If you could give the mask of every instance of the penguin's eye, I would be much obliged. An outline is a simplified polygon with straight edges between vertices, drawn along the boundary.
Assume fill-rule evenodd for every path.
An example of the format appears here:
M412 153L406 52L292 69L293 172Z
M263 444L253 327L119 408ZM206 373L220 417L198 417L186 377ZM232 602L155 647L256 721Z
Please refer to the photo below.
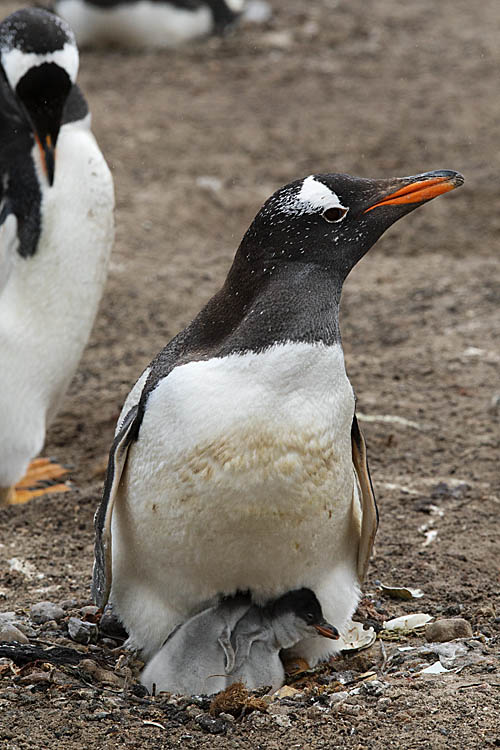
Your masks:
M305 618L306 622L309 624L314 622L315 618L313 613L308 613Z
M338 207L331 207L325 209L322 214L323 218L330 223L335 223L340 222L344 218L348 211L348 208Z

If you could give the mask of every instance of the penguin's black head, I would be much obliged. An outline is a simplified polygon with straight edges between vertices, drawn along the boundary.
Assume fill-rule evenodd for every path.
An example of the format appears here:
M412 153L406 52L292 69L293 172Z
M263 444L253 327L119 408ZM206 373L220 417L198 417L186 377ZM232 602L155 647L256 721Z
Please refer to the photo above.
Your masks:
M214 24L214 29L216 33L222 34L235 23L244 10L245 0L207 0L207 4L211 10Z
M53 184L55 164L55 150L65 103L76 78L78 67L78 53L73 33L66 23L50 12L35 8L26 8L11 14L0 23L0 62L3 75L23 108L41 152L43 165L49 184Z
M464 178L456 171L440 170L408 177L379 180L352 177L344 174L316 174L293 182L281 188L268 199L252 223L242 242L240 253L250 265L272 270L294 262L317 264L342 281L356 264L390 225L425 202L462 184Z
M312 590L305 588L288 591L286 594L271 603L271 617L278 619L289 614L291 614L309 628L326 637L333 639L337 639L339 634L335 627L329 624L324 618L320 603Z

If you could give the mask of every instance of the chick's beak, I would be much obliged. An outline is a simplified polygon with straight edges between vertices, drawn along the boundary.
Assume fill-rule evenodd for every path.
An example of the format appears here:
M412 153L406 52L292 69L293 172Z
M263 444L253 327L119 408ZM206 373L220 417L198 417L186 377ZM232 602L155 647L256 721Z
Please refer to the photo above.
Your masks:
M319 623L313 625L317 632L324 637L332 639L339 639L339 633L337 629L333 626L324 620Z
M457 172L449 170L438 170L398 180L399 184L403 183L402 186L390 192L364 210L364 214L379 207L387 206L411 204L419 204L430 200L463 184L464 180L463 176Z

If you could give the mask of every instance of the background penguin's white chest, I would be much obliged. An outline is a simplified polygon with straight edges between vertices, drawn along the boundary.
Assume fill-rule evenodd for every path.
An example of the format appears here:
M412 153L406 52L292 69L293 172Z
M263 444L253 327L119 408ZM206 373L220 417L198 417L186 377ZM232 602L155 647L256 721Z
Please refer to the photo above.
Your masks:
M288 343L266 351L190 363L174 369L150 395L137 441L129 450L128 463L112 518L113 586L111 597L123 614L135 608L134 599L141 599L141 609L150 594L152 611L165 605L183 615L219 593L250 589L257 598L266 599L302 585L315 587L339 565L355 566L356 545L352 543L353 524L359 528L359 507L352 463L350 434L355 400L345 372L342 347Z

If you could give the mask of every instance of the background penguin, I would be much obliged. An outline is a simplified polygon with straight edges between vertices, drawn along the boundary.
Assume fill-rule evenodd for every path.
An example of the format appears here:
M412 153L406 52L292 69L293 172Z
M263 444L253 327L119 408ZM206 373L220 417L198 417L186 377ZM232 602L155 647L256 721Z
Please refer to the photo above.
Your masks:
M89 335L103 289L113 237L114 194L111 175L90 130L90 116L84 98L75 84L78 67L78 54L73 35L66 23L47 11L32 8L14 12L0 23L0 136L0 504L12 498L11 487L24 475L30 460L42 449L47 425L54 416L76 368ZM43 465L34 476L45 477Z
M245 0L56 0L54 10L70 24L75 33L79 46L98 46L115 45L127 48L164 48L175 47L195 38L221 32L237 21L245 5Z
M205 610L178 627L143 670L141 681L151 693L154 683L157 690L183 694L211 694L224 689L235 682L243 682L250 691L265 685L276 691L283 684L285 675L283 664L279 655L281 649L290 648L302 639L321 636L334 639L338 638L338 632L324 620L320 605L314 594L306 588L289 592L265 607L253 606L249 596L239 596L224 600L217 606Z
M125 401L111 452L103 500L96 516L96 551L93 592L100 606L110 597L129 634L129 645L142 649L145 659L154 654L174 627L222 596L248 589L254 602L262 604L300 586L315 592L327 620L341 631L356 607L377 524L363 441L354 413L354 393L345 371L338 319L342 285L349 272L390 225L426 201L463 184L462 176L447 169L399 179L369 180L338 174L315 174L282 187L264 204L243 238L224 285L187 328L177 335L147 368ZM334 641L304 638L289 653L313 664L335 651Z

